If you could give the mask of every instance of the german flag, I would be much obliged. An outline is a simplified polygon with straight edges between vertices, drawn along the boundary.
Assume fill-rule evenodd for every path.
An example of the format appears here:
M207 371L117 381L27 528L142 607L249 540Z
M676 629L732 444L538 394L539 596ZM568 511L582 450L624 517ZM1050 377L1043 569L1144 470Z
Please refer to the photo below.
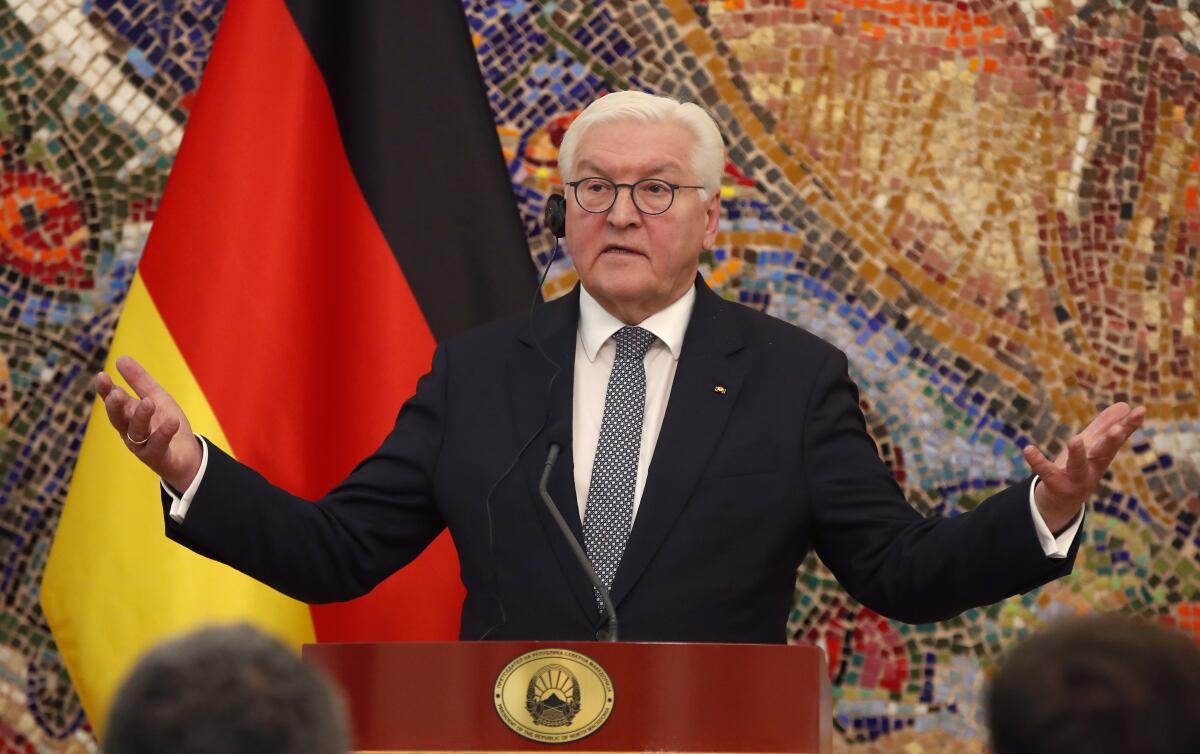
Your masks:
M156 220L111 347L107 372L119 354L133 354L178 401L195 429L293 494L320 497L377 446L430 362L436 340L527 306L536 280L462 9L456 2L230 0ZM454 638L463 591L452 546L445 534L415 563L359 601L309 608L166 540L157 480L124 447L96 403L41 587L45 613L89 717L99 728L119 680L143 651L165 636L211 621L248 620L292 642Z

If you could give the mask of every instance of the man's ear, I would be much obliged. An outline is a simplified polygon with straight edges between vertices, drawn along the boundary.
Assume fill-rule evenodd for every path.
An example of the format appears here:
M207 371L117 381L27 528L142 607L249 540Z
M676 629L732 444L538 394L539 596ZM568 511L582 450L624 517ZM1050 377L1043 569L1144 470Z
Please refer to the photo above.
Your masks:
M709 200L706 210L706 228L702 243L702 248L706 251L710 250L715 244L721 212L720 193L719 187L715 193Z

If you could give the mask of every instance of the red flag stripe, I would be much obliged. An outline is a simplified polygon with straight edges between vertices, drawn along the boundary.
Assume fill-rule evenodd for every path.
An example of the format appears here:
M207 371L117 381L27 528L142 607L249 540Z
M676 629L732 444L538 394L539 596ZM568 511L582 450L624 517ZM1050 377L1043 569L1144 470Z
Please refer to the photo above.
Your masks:
M429 364L435 343L403 275L365 203L346 160L332 106L319 72L281 0L229 3L140 271L169 329L217 415L237 456L279 485L305 497L321 496L376 446L390 428L398 408ZM379 616L350 637L336 609L315 610L318 636L323 639L374 638L448 638L456 633L457 615L419 610L412 596L402 610L387 597L401 583L375 598L387 603L365 608ZM404 577L422 593L432 587L416 578L440 578L431 589L461 595L456 570L443 545L438 562Z

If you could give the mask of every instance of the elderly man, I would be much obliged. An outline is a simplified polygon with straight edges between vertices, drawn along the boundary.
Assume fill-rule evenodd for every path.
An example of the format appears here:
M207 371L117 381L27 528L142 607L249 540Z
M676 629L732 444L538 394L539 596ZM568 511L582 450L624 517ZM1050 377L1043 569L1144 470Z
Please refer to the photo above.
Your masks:
M623 639L782 642L798 565L813 547L854 597L885 615L916 623L938 620L1037 586L1071 570L1084 500L1144 414L1121 403L1106 410L1052 463L1031 447L1025 454L1037 475L954 519L924 519L908 506L869 438L842 352L799 328L718 298L697 275L698 258L717 238L723 146L716 124L698 107L635 91L604 96L584 111L565 134L559 158L566 188L566 233L581 283L569 296L540 307L532 317L499 322L439 345L431 367L379 449L316 505L292 497L192 433L177 405L133 360L124 357L118 365L141 400L97 377L112 422L130 450L163 478L168 537L304 601L336 601L360 595L412 559L446 526L455 538L467 593L460 626L462 638L590 639L605 627L599 599L536 492L549 439L570 438L548 486L560 512L607 587L620 615Z

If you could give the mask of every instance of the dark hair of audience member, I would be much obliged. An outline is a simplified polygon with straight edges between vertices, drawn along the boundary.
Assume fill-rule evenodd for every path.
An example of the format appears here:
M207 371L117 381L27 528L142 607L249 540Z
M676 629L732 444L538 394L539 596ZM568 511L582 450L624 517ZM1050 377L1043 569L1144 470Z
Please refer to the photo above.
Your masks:
M318 670L306 665L282 643L250 626L206 628L157 646L139 661L119 689L108 718L102 749L107 754L342 754L349 748L342 697Z
M1144 620L1113 615L1065 621L1028 638L1002 659L987 696L987 715L993 750L997 754L1098 754L1136 752L1143 754L1174 754L1196 750L1200 743L1200 648L1191 637Z

